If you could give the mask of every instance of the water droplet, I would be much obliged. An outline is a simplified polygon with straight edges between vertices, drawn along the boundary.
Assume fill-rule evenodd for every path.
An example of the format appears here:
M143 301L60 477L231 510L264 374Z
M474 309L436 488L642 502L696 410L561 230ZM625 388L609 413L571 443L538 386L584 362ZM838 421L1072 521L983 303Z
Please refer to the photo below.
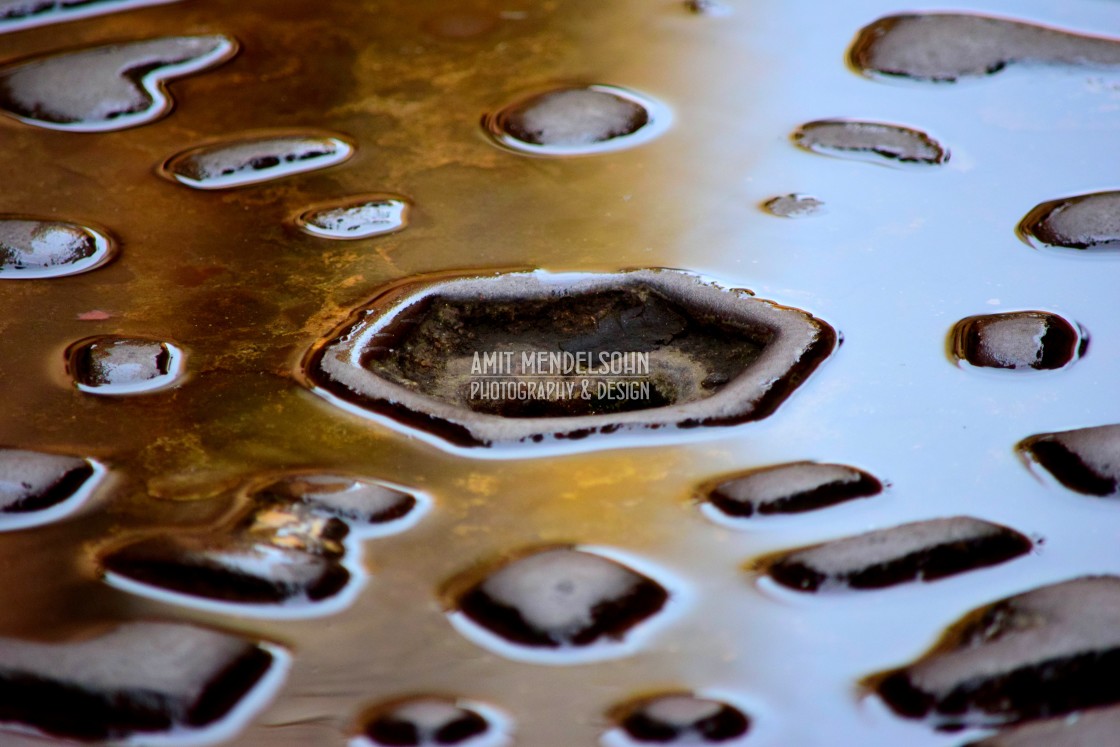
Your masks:
M739 708L720 700L687 693L668 693L640 699L616 709L614 717L630 743L672 745L718 744L723 745L736 744L749 730L750 720ZM603 742L611 747L622 740L611 739L609 735Z
M771 198L762 204L762 208L768 212L778 217L799 218L819 214L823 211L824 203L816 198L810 196L797 194L789 194Z
M1069 713L1093 706L1120 702L1120 689L1113 684L1116 662L1120 657L1120 578L1106 576L1077 579L1035 589L975 610L962 617L930 652L907 667L872 678L876 689L890 707L902 716L927 719L945 731L965 727L989 727Z
M0 279L48 278L79 274L96 268L108 262L115 255L115 246L106 235L94 229L68 222L17 216L0 216Z
M1020 370L1050 370L1064 367L1076 360L1084 349L1086 341L1075 325L1052 313L1037 311L1023 311L967 317L956 323L950 333L950 347L956 358L978 367Z
M398 231L407 226L410 203L404 198L388 195L373 195L365 197L354 198L305 210L296 219L296 224L306 232L319 237L335 239L362 239Z
M354 153L354 145L341 137L305 132L301 133L251 136L225 140L189 149L173 156L166 161L160 172L163 176L195 189L223 189L253 184L326 168L346 161Z
M93 460L42 452L0 447L0 531L23 528L48 523L73 511L87 499L105 473L105 469Z
M105 571L118 577L106 579L119 587L122 579L191 597L250 605L316 602L338 594L350 581L350 574L336 559L279 546L270 542L257 542L248 537L219 533L208 534L162 534L135 541L102 554L100 562Z
M1032 209L1017 227L1020 235L1034 245L1044 247L1058 247L1107 253L1111 254L1120 249L1120 191L1087 194L1045 202Z
M237 50L237 43L224 35L167 37L50 54L29 59L0 69L0 108L27 123L47 128L86 132L119 130L155 121L170 112L172 102L164 87L169 80L212 67L231 58Z
M172 603L227 613L294 618L325 615L344 609L356 596L365 580L359 543L348 541L352 529L361 539L400 532L418 522L431 499L387 483L321 473L295 473L273 479L245 492L239 509L214 530L149 535L110 546L101 552L98 561L108 583L126 591Z
M303 504L313 511L363 525L377 525L397 522L409 516L421 506L416 496L397 487L382 482L328 474L297 474L282 478L254 492L252 496L255 501L282 504Z
M315 350L308 365L309 377L331 401L372 416L383 415L438 437L443 445L470 446L583 436L658 425L726 425L767 416L834 348L835 332L825 323L803 312L718 288L681 272L636 271L614 275L506 274L418 283L381 298Z
M620 563L600 555L572 548L556 548L536 551L517 558L491 571L480 581L458 596L456 601L457 611L480 628L518 647L564 649L620 640L633 628L660 611L669 598L668 592L657 582Z
M551 156L583 155L612 151L645 143L663 133L670 124L671 114L665 106L641 94L614 86L591 85L584 87L562 88L533 95L510 104L496 113L485 116L482 124L499 144L522 153Z
M729 517L743 518L755 515L768 515L811 511L858 498L874 496L882 491L882 483L871 474L850 466L835 464L822 464L808 461L791 463L756 469L728 477L721 477L717 483L703 490L704 498L715 508Z
M935 13L931 14L903 14L884 17L861 29L847 54L853 67L868 73L908 77L921 80L951 82L961 77L992 74L1013 63L1046 63L1070 65L1111 66L1120 65L1120 41L1101 37L1088 36L1025 22L973 14Z
M73 344L68 354L69 370L77 388L84 392L101 395L128 395L149 392L167 387L177 380L182 368L182 352L171 343L128 337L95 337Z
M364 739L360 744L381 747L411 746L418 747L435 747L439 745L460 745L464 747L492 747L507 743L506 725L500 717L495 718L493 709L480 704L448 697L424 695L405 698L377 705L363 714L361 728Z
M48 735L85 741L120 740L140 735L171 734L181 737L207 729L213 739L219 732L211 729L226 718L236 721L223 730L228 739L230 728L239 728L278 686L284 675L284 652L233 635L185 624L158 622L133 622L118 626L100 636L56 644L6 638L0 639L0 699L3 703L3 720Z
M27 28L70 21L88 17L173 2L177 0L0 0L0 34L16 31Z
M1028 454L1067 488L1085 494L1101 496L1108 496L1120 493L1120 425L1106 425L1037 435L1029 437L1019 444L1019 448Z
M911 523L832 541L808 548L782 554L766 562L767 573L780 584L799 591L828 591L840 589L878 589L914 581L931 581L1004 562L1030 552L1034 545L1028 538L1007 527L968 517L953 517Z
M841 119L811 121L801 126L792 136L794 143L809 151L845 158L852 158L884 164L913 164L934 165L948 162L950 153L925 132L904 126L884 123Z

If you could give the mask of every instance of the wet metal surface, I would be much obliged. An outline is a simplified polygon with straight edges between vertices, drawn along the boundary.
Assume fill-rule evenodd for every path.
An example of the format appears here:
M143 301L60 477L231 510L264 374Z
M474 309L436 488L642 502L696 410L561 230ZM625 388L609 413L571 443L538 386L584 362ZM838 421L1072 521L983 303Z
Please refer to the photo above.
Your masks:
M727 0L728 14L693 13L682 3L471 3L453 12L436 0L412 3L190 0L4 34L3 65L58 51L172 36L225 36L240 43L235 59L169 83L175 106L163 118L124 131L66 132L1 118L0 172L21 186L5 192L3 213L105 227L120 247L116 260L79 275L0 283L0 445L91 458L107 470L90 497L57 522L0 534L0 636L53 642L138 618L203 623L292 651L285 685L231 743L244 747L343 746L360 733L359 717L371 706L418 694L453 695L500 710L518 746L593 745L616 724L610 709L656 692L694 692L732 704L752 719L744 745L956 747L990 733L977 729L951 734L896 715L860 682L917 660L966 612L1044 584L1120 571L1118 504L1070 491L1015 449L1028 436L1120 422L1120 317L1116 313L1115 252L1036 250L1021 241L1015 227L1038 204L1114 189L1120 75L1106 67L1010 65L999 74L946 83L870 80L844 64L855 33L883 16L917 10L882 0L766 7ZM580 452L487 460L446 452L395 427L338 409L303 385L304 353L385 287L412 278L519 269L601 274L636 267L678 267L815 315L843 333L843 345L769 419L648 439L627 435ZM407 530L361 540L358 560L369 579L343 609L315 619L241 615L134 595L98 579L95 551L138 532L215 532L247 490L290 472L346 475L398 485L430 497L430 508ZM479 645L454 627L444 589L465 570L532 547L575 545L655 578L671 596L622 656L557 667L518 659ZM1033 552L1009 562L926 584L906 584L868 594L812 595L781 588L742 566L753 558L911 522L961 515L1013 527L1036 542ZM527 96L592 80L642 92L672 112L671 127L634 147L575 158L531 158L494 145L481 118ZM716 476L804 460L853 466L889 485L882 496L734 527L713 523L695 502L696 489ZM334 133L355 147L344 163L228 190L193 190L156 175L170 154L251 132ZM1094 342L1074 366L1045 372L962 370L945 350L951 327L965 317L1023 309L1054 313L1091 329ZM65 354L74 341L102 335L174 341L189 352L182 384L132 397L95 397L74 388ZM898 169L804 152L787 137L805 122L836 118L912 124L953 149L945 164ZM302 232L290 219L309 207L370 193L400 195L412 204L407 230L356 241L330 241ZM1114 3L1028 1L982 8L1049 26L1119 36L1120 10ZM829 206L811 220L779 220L756 207L770 197L801 191ZM5 732L5 745L28 747L45 741ZM920 10L961 9L938 1Z

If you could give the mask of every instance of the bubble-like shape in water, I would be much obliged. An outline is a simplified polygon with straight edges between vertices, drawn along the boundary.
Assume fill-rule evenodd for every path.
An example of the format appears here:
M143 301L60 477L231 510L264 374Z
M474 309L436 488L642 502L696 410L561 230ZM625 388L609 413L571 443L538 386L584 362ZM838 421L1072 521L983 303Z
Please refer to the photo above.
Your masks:
M457 698L432 695L417 695L376 705L367 710L360 718L361 736L351 741L352 747L436 747L445 746L468 747L498 747L509 743L509 724L505 717L487 705Z
M867 73L905 77L936 82L952 82L961 77L993 74L1012 64L1042 63L1082 66L1120 66L1120 40L1085 35L1022 21L975 14L948 13L908 14L886 16L861 29L848 52L848 58L852 66Z
M360 540L397 533L415 525L431 500L421 493L384 482L316 472L285 474L247 489L238 497L240 506L218 526L206 531L160 532L115 542L98 551L97 562L105 582L124 591L166 602L226 614L294 619L328 615L349 606L366 581L366 570L362 565Z
M509 149L526 154L546 156L570 156L603 153L642 144L662 134L671 125L671 112L666 106L642 94L619 87L606 85L591 85L582 87L566 87L540 93L521 99L483 118L483 126L495 141Z
M956 323L949 335L951 351L957 359L976 367L1017 370L1050 370L1062 368L1074 362L1084 351L1087 345L1087 338L1076 325L1053 313L1038 311L1021 311L968 317Z
M0 34L16 31L27 28L71 21L98 15L113 13L150 6L171 3L179 0L0 0Z
M133 337L99 336L78 342L71 346L68 356L70 373L78 389L88 393L102 395L127 395L143 393L165 388L175 383L181 373L183 356L179 348L168 342Z
M287 671L288 654L280 648L227 633L192 625L166 622L132 622L119 625L96 636L51 643L0 637L0 721L49 736L88 741L122 740L140 737L194 737L214 741L231 738L278 689Z
M769 213L778 217L793 218L800 218L820 214L823 210L824 202L812 196L792 193L785 195L775 196L762 203L762 208Z
M172 156L163 164L159 171L162 176L192 188L204 190L224 189L249 185L322 169L344 162L354 153L354 145L341 136L304 131L300 132L249 135L221 140L189 149Z
M1022 441L1018 447L1051 473L1061 484L1070 489L1087 495L1108 496L1120 494L1120 423L1057 432L1037 434Z
M846 465L803 461L763 467L721 477L705 485L700 491L705 510L709 505L713 510L704 512L714 519L727 518L737 521L757 516L799 513L821 509L848 501L878 495L883 489L882 483L873 475L857 468Z
M803 592L879 589L915 581L927 582L1005 562L1030 552L1033 547L1031 540L1013 529L967 516L959 516L910 523L826 542L822 544L781 554L764 562L768 575L782 585Z
M366 527L396 529L395 525L405 519L415 519L426 507L426 500L397 486L379 481L331 474L311 473L307 474L299 473L280 478L252 492L251 498L257 502L287 505L300 504L317 513L333 516L350 523L359 531Z
M0 531L37 526L61 518L78 508L91 494L106 472L104 467L92 459L21 449L0 447Z
M65 221L16 215L0 215L0 279L35 279L68 276L90 271L110 261L115 256L115 244L107 235L92 228Z
M224 35L167 37L46 54L0 68L0 109L27 123L45 128L85 132L121 130L155 121L171 111L172 101L165 88L167 81L213 67L231 58L239 48L236 41Z
M470 586L466 577L457 584L467 588L455 594L451 620L458 629L473 640L514 658L534 659L534 651L553 655L538 658L541 662L562 664L612 656L633 629L661 612L670 598L669 592L658 582L623 563L596 553L573 547L555 547L531 551L494 568Z
M160 534L130 543L103 554L99 561L111 584L134 590L136 583L179 595L247 605L302 604L321 601L337 595L351 580L350 573L336 558L278 545L273 542L258 542L248 537L221 533L203 534Z
M887 165L904 164L937 165L947 162L950 157L949 151L925 132L905 126L886 123L844 119L828 119L809 122L801 126L791 137L795 144L809 151L838 157L865 160Z
M730 747L745 743L744 739L750 728L750 718L739 708L723 700L685 692L670 692L642 698L616 707L611 714L619 726L605 734L602 741L605 747L630 747L634 745L699 745L716 744Z
M1019 224L1018 233L1030 244L1043 247L1055 247L1078 250L1089 250L1093 253L1105 253L1114 257L1120 252L1120 191L1107 191L1062 198L1041 203L1030 211Z
M578 439L593 434L652 428L727 425L767 417L835 348L835 331L826 323L805 312L754 298L746 291L728 291L681 271L644 270L600 275L514 273L415 281L378 297L310 352L305 369L315 392L348 409L432 436L435 443L454 449Z
M923 719L944 731L972 727L993 727L1076 712L1089 707L1120 703L1120 688L1115 685L1116 662L1120 659L1120 578L1113 576L1085 577L1048 585L985 605L962 616L926 654L906 666L871 677L869 682L896 713L907 718Z
M405 198L394 195L371 195L351 198L310 208L301 212L295 220L296 225L305 232L318 237L334 239L363 239L399 231L407 226L411 203Z

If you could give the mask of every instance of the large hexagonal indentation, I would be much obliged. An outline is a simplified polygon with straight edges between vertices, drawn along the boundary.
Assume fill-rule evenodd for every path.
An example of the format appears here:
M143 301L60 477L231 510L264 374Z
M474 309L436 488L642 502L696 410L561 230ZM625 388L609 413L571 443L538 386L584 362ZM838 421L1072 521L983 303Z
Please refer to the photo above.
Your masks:
M639 270L613 274L508 273L413 282L384 292L312 351L305 367L314 390L352 411L402 424L454 446L484 446L550 438L563 439L642 428L711 426L735 424L768 416L835 347L836 334L828 324L802 311L759 299L742 290L727 290L680 271Z

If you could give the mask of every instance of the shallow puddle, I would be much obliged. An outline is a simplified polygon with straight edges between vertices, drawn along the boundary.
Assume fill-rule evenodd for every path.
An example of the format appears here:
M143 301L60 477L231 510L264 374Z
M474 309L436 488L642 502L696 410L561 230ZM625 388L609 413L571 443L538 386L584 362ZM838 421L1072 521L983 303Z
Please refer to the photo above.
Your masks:
M1015 448L1030 436L1119 423L1115 251L1033 250L1016 229L1037 205L1117 188L1112 161L1120 111L1120 74L1109 68L1023 65L949 85L866 78L845 64L855 34L881 17L922 9L873 0L803 8L722 1L728 13L693 12L686 3L468 3L453 10L437 0L403 4L276 0L266 8L225 0L153 5L4 34L3 67L64 50L183 35L237 39L237 57L167 84L174 105L162 118L123 131L66 132L1 117L0 169L20 186L7 192L4 214L104 228L116 258L79 274L0 282L0 446L87 458L105 469L90 496L51 523L0 534L0 636L58 642L139 618L201 623L292 652L286 683L230 744L246 747L342 746L359 737L370 708L424 694L487 705L504 715L500 730L522 746L591 745L619 725L615 708L662 692L695 693L732 705L751 720L742 744L865 747L961 745L987 732L948 734L897 715L859 683L917 660L964 613L1029 589L1087 574L1120 573L1120 503L1070 490ZM551 447L505 460L447 451L395 426L336 407L305 384L304 355L384 291L418 278L540 268L555 273L608 273L636 267L676 267L827 321L844 341L767 419L726 427L615 434L576 450ZM135 536L216 531L247 492L291 474L335 474L403 487L427 506L404 531L359 537L365 584L330 616L247 616L131 593L98 580L96 551ZM469 570L529 548L575 546L619 562L668 589L668 605L622 640L622 655L565 666L542 665L482 646L456 628L446 585ZM903 524L962 515L1014 528L1035 543L1029 555L941 580L855 594L800 594L743 567L752 559ZM633 91L667 107L672 124L633 146L572 158L527 157L493 142L482 117L541 92L597 84ZM696 495L716 478L802 461L846 465L882 480L883 494L808 512L714 523ZM158 174L170 155L255 134L313 132L355 146L347 161L230 189L189 189ZM945 343L958 320L1028 309L1057 315L1092 331L1092 343L1073 366L1021 373L958 366ZM75 388L66 356L75 341L106 337L173 342L187 352L176 384L134 396L96 397ZM890 169L799 150L788 136L805 122L836 119L910 124L953 150L940 165ZM393 195L410 205L407 230L332 242L301 230L292 216L368 195ZM1083 33L1120 29L1120 11L1111 3L987 4L982 10ZM807 220L779 220L757 206L776 195L809 194L828 207ZM22 747L44 742L4 732L5 744Z

